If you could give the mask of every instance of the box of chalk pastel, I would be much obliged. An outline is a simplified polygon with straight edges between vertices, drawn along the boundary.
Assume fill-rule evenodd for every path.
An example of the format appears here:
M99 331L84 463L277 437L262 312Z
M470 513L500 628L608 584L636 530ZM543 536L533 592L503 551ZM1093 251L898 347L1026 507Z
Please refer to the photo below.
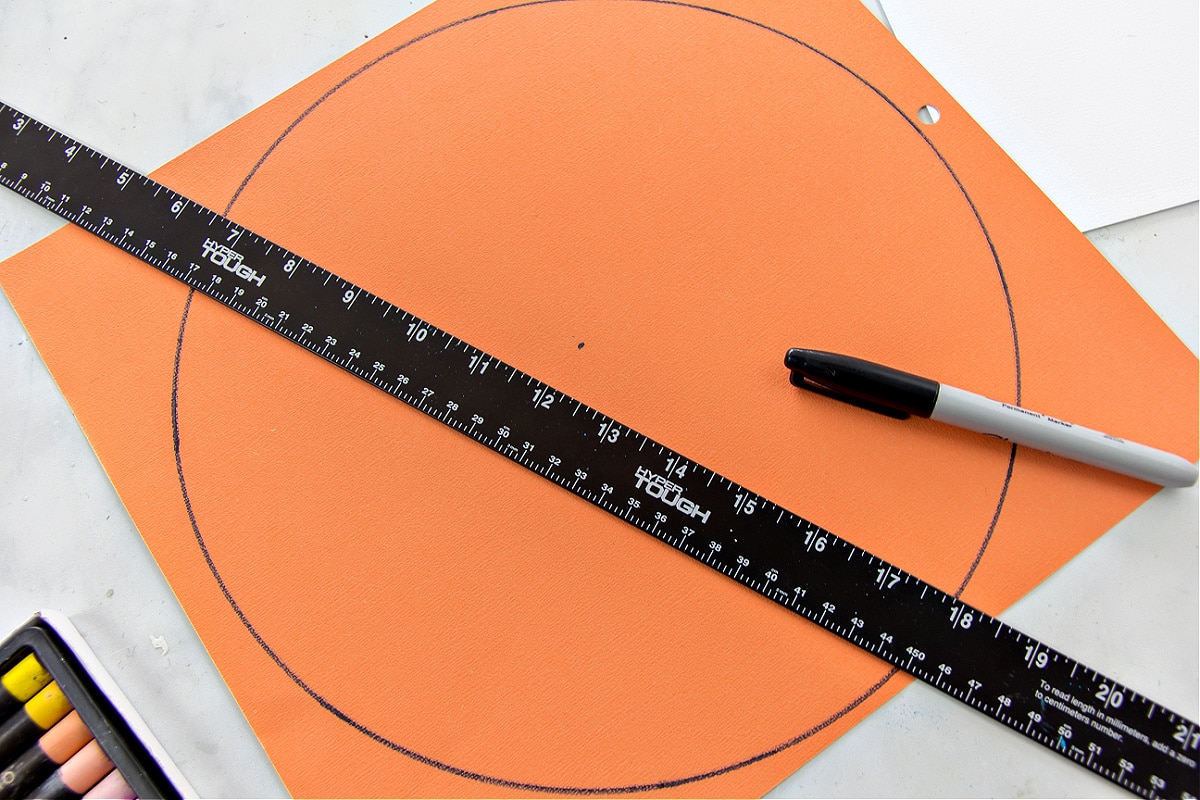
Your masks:
M0 644L0 800L12 798L179 798L195 795L67 617L53 612L40 612Z

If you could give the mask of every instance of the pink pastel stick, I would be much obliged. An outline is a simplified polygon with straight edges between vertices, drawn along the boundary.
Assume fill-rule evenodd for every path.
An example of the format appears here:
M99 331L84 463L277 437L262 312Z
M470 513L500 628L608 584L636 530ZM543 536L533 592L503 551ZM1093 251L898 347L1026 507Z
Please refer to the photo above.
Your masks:
M83 800L133 800L137 796L119 772L114 769L83 796Z

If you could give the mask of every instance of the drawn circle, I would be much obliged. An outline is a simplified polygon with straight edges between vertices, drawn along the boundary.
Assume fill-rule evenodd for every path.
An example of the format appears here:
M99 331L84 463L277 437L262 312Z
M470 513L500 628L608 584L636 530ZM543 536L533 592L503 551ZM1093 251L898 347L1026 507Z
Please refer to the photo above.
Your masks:
M992 475L989 495L962 493L980 521L974 541L945 544L945 562L927 570L965 588L1001 512L1015 451L1006 447L950 465L906 453L913 432L794 396L778 363L797 336L836 336L849 347L890 330L902 350L906 323L969 331L956 346L1019 367L1015 322L998 258L964 186L914 119L868 81L803 41L748 19L696 5L661 1L542 0L465 18L400 45L341 80L288 127L249 173L226 214L333 271L803 514L806 497L820 496L830 516L815 521L901 566L905 540L945 536L938 501L969 476ZM737 586L691 585L676 553L563 492L544 493L540 482L461 437L253 326L190 299L180 326L172 413L181 486L197 540L217 583L251 635L289 677L332 715L387 747L437 769L505 788L562 793L622 793L683 785L754 764L825 729L883 686L894 672L799 620L781 633L783 613ZM975 254L969 264L940 262L922 245L921 226L948 213L961 220L944 251ZM744 423L784 405L805 404L811 431L766 433ZM743 707L734 684L749 660L764 683L780 686L778 707ZM867 523L902 494L927 515L915 524L874 532ZM911 294L880 276L880 264L919 258L925 282ZM767 90L729 78L750 54L781 76ZM628 31L681 23L689 32L650 52ZM381 620L403 631L404 652L379 657L370 640ZM959 296L987 292L992 316L960 326ZM240 351L240 385L230 386L228 360L208 357L202 343L219 339ZM859 106L870 131L840 128L820 104ZM855 663L866 680L821 682L818 666L832 659ZM528 15L557 13L562 40L525 48L539 29ZM539 772L511 773L512 742L545 756ZM310 681L333 660L361 679L333 686ZM631 596L607 597L609 578L578 553L612 553L604 568ZM819 433L833 419L864 430L856 443ZM784 258L805 260L805 286L788 285ZM533 597L488 593L491 584L535 586ZM769 388L749 399L740 388L769 370ZM862 265L854 274L821 274L825 261ZM919 169L892 178L885 167L893 158ZM997 394L1013 394L1012 372L996 376ZM404 97L421 97L422 118L406 115ZM586 530L588 543L561 546L573 530ZM482 718L472 700L485 696L491 717ZM454 730L421 728L427 716ZM800 145L770 136L791 129ZM700 359L692 330L705 333ZM716 184L728 195L698 196ZM661 762L683 773L654 773Z

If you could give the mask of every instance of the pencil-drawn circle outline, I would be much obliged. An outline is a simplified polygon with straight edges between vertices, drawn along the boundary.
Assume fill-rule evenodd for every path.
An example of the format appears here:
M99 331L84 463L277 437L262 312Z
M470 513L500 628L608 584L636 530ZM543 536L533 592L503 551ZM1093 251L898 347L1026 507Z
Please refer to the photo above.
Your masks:
M195 290L189 290L180 322L173 368L171 407L173 445L180 488L193 533L208 566L227 602L255 641L294 683L328 712L370 738L418 762L464 778L511 789L562 794L623 794L665 789L709 779L757 763L806 740L848 714L885 685L900 669L892 667L874 684L840 710L796 736L764 752L705 773L650 783L611 787L577 787L553 786L508 780L461 769L416 752L390 740L348 716L303 681L263 639L237 603L220 574L204 540L187 489L181 454L178 412L178 383L187 320ZM999 256L980 214L954 170L918 124L882 91L841 62L801 40L768 25L722 10L676 0L615 0L677 7L710 13L773 33L816 54L860 82L895 110L925 142L958 187L985 238L1001 283L1011 328L1015 373L1015 401L1019 406L1021 398L1020 352L1013 304ZM436 34L508 11L551 4L585 2L590 0L530 0L466 17L434 29L389 50L342 79L307 108L276 139L242 181L223 212L226 217L258 170L291 132L322 103L361 74L394 55ZM1018 446L1011 445L1006 473L990 524L973 561L954 596L959 597L972 578L988 546L1000 516L1011 480Z

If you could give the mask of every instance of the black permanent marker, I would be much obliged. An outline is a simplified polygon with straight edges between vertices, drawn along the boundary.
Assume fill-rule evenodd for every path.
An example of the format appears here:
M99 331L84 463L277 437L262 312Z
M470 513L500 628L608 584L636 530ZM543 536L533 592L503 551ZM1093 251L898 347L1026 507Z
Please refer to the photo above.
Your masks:
M1064 421L925 378L854 357L820 351L793 348L784 357L794 385L895 418L919 416L992 436L1167 487L1190 486L1197 482L1198 467L1182 457Z

